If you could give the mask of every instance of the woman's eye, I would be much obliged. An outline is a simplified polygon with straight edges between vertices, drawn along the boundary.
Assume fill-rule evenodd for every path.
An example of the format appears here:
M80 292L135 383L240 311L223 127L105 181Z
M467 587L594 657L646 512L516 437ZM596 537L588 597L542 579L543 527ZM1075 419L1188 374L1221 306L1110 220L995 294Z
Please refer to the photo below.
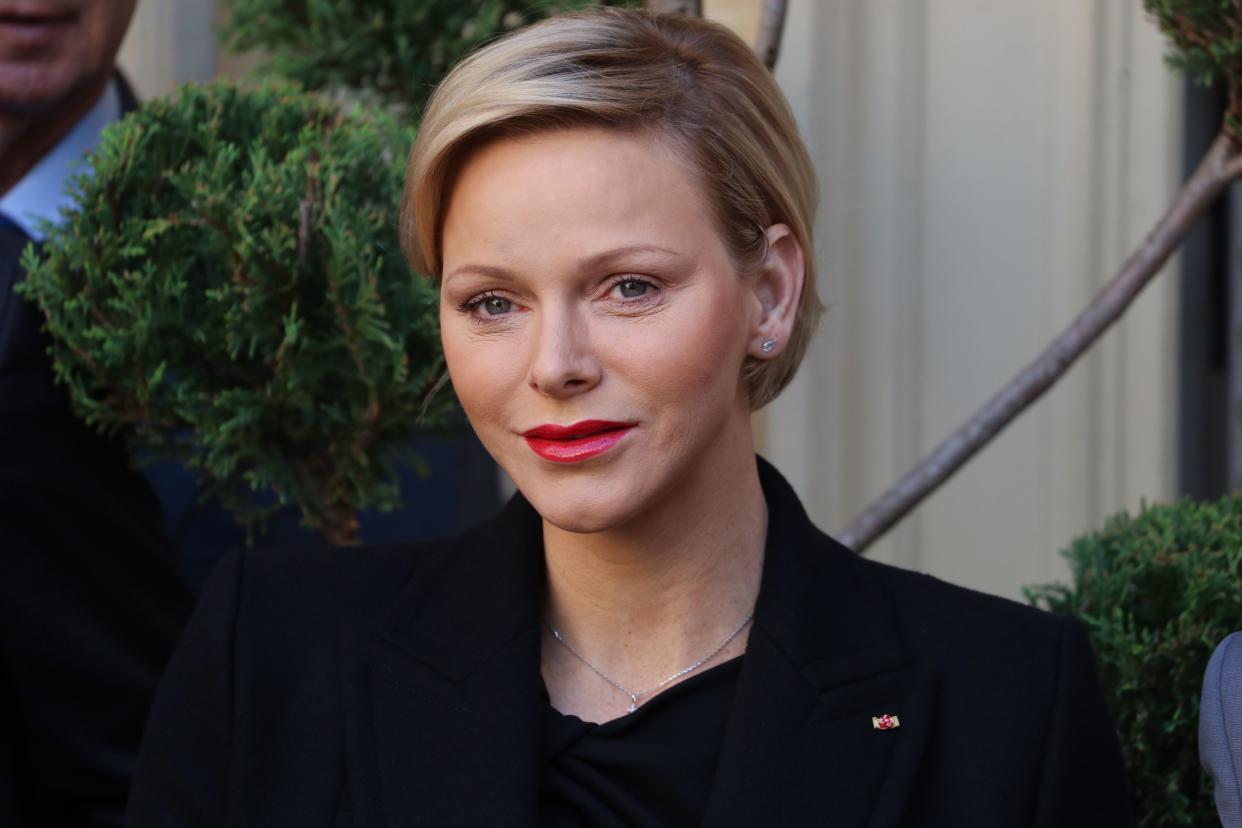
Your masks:
M625 279L615 284L615 288L623 298L637 298L646 294L652 283L639 279Z
M504 297L490 292L473 297L462 302L458 305L458 309L473 321L479 324L486 324L490 321L489 317L500 317L508 314L514 309L514 302Z
M482 305L487 314L492 315L502 315L508 313L512 308L512 302L505 298L497 296L483 298Z

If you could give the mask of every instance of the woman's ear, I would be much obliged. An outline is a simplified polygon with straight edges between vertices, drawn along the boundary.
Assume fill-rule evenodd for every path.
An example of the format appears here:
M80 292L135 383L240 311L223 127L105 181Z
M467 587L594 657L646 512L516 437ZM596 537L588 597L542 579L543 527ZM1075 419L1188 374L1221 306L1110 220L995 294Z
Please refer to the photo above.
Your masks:
M759 359L771 359L779 355L788 344L795 323L805 276L804 255L800 243L786 224L774 224L766 229L766 256L759 272L754 278L751 286L757 301L758 313L752 324L751 338L747 350L748 354Z

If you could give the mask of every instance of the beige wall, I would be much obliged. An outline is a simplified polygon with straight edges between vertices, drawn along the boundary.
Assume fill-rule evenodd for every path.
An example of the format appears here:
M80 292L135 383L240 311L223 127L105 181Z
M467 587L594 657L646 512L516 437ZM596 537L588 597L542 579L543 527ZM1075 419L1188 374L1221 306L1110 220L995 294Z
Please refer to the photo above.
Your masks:
M822 203L816 239L822 298L833 305L795 385L756 421L765 453L790 476L818 524L838 531L1032 358L1114 271L1166 205L1180 177L1180 83L1162 66L1160 35L1127 0L1046 0L1040 3L967 0L792 0L786 41L777 74L798 115L820 171ZM871 551L870 555L978 588L1017 598L1021 585L1066 575L1056 550L1116 510L1175 495L1175 272L1165 272L1139 299L1125 320L1064 380Z
M121 49L118 61L141 98L148 98L165 93L182 82L210 80L216 73L217 38L213 26L215 3L211 0L138 0L135 15Z

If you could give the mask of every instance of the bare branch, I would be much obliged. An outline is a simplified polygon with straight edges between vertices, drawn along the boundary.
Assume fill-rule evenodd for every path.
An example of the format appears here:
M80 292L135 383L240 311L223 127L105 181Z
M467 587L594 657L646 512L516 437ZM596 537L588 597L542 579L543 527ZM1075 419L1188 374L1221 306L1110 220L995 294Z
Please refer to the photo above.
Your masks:
M670 13L698 17L702 17L702 5L700 0L645 0L644 5L647 10L656 13Z
M1232 181L1242 176L1242 155L1237 144L1222 130L1192 176L1186 181L1170 208L1114 277L1068 327L1029 365L942 443L870 506L838 537L842 543L860 553L952 475L1019 414L1044 394L1125 310L1176 249L1200 215Z
M773 69L777 60L781 43L787 8L787 0L763 0L759 28L754 46L755 51L769 69Z

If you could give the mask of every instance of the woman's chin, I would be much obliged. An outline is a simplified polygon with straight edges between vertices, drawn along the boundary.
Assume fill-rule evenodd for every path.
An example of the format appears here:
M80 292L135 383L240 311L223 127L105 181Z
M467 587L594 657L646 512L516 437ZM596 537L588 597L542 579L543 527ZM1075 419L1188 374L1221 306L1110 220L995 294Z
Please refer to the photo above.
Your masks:
M606 531L625 525L641 511L640 498L631 493L605 489L585 482L575 484L543 485L537 484L521 487L524 495L545 521L563 531L584 534Z
M543 504L531 498L532 504L546 522L565 532L581 534L597 533L615 528L627 522L632 516L629 510L618 508L595 499L582 503L555 503Z

